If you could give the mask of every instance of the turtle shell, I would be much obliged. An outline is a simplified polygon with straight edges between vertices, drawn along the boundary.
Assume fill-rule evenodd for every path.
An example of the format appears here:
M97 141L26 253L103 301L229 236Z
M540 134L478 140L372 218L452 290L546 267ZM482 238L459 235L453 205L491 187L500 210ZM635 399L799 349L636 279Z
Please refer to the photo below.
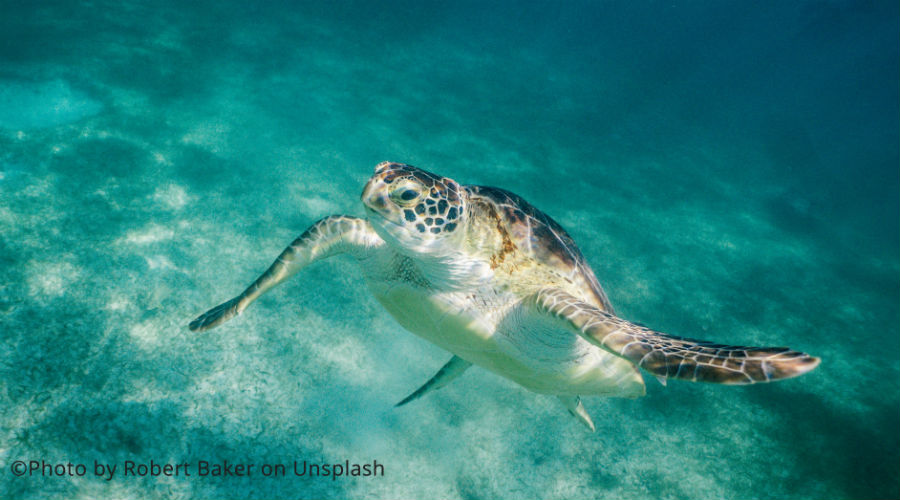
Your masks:
M507 234L511 244L519 251L542 264L553 267L575 283L583 283L585 287L585 299L607 312L614 314L614 310L596 277L572 238L560 224L519 196L503 189L485 186L464 186L470 197L482 198L492 204L501 224L503 232Z

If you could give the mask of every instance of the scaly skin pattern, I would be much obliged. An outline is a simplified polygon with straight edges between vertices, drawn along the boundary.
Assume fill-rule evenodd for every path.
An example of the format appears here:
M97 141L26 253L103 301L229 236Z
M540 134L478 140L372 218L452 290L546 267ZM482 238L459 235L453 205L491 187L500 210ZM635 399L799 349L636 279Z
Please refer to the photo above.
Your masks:
M240 295L211 309L188 324L191 331L204 331L215 327L242 313L247 306L273 287L294 275L301 269L314 261L349 251L361 259L367 258L372 251L385 244L372 230L367 221L355 217L334 215L319 220L292 242L278 257L273 264Z
M515 194L497 188L461 185L452 180L408 165L385 162L377 165L361 196L368 219L334 215L320 220L289 245L269 268L239 296L211 309L190 323L190 330L206 331L239 314L258 297L314 261L347 252L358 260L371 293L404 328L458 356L426 384L403 403L449 382L474 363L538 393L558 395L569 411L589 427L594 428L578 397L584 395L635 397L645 394L640 368L658 377L729 384L746 384L772 381L804 374L817 366L820 359L786 348L731 346L662 334L616 317L612 305L574 241L558 223Z
M818 365L820 359L783 347L756 347L723 345L705 341L666 335L626 321L583 302L561 290L548 288L535 295L533 300L538 309L549 313L568 322L598 347L623 357L643 369L660 377L734 385L771 381L795 376L806 372Z

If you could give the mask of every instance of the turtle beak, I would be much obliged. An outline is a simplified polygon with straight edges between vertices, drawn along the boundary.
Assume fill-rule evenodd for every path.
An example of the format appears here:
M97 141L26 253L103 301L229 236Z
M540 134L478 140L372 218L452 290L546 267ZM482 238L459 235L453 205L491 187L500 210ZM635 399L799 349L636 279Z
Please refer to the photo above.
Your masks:
M373 177L369 180L364 189L361 196L361 200L364 205L375 211L382 211L387 208L387 203L385 196L380 188L380 181L379 181Z

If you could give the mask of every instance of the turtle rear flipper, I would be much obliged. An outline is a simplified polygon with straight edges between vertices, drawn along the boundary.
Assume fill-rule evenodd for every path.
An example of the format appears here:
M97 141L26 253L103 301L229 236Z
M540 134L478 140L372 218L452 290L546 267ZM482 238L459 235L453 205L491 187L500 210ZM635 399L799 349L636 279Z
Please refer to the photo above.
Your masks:
M559 395L558 398L566 407L570 414L576 418L592 432L595 432L595 426L590 416L585 409L580 397L579 396Z
M458 377L473 364L455 355L435 374L435 375L419 388L408 396L396 404L395 407L399 407L421 397L428 392L442 388Z
M532 297L538 310L562 320L588 341L609 352L630 361L639 367L659 377L735 385L767 382L799 376L812 370L820 363L820 359L785 347L756 347L724 345L700 340L670 336L634 324L592 306L559 289L543 289Z

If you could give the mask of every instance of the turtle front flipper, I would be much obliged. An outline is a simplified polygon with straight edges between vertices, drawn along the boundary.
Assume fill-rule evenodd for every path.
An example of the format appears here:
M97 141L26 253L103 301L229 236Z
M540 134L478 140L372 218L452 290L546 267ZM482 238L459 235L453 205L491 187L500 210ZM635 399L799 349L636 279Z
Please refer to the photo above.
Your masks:
M273 287L279 284L313 262L338 254L349 252L361 258L365 255L367 250L383 245L384 241L378 236L366 220L354 217L334 215L323 218L314 224L288 246L262 275L240 295L209 310L190 322L189 327L191 331L204 331L215 327L242 313L253 301Z
M227 321L240 313L238 306L240 302L240 297L237 297L218 305L209 310L190 322L189 329L193 331L204 331L215 327Z
M794 377L808 372L817 367L821 359L784 347L755 347L722 345L705 341L666 335L626 321L578 299L567 292L554 288L547 288L533 295L531 299L538 311L555 317L566 323L587 341L615 355L630 361L639 367L659 377L726 384L750 384Z

